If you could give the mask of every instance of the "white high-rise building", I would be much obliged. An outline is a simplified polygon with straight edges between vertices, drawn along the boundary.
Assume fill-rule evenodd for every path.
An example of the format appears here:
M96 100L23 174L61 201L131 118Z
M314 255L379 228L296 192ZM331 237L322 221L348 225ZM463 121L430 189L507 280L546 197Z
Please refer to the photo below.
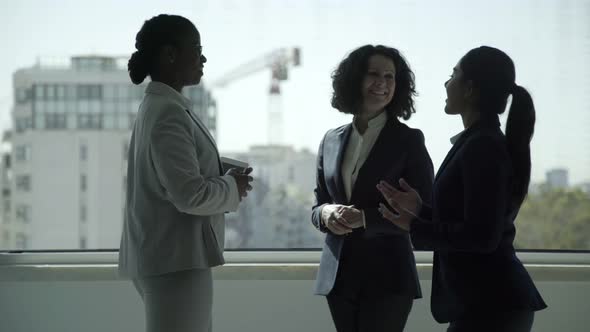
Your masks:
M58 65L41 63L15 72L13 78L14 89L13 130L8 140L11 147L10 157L2 168L4 187L9 189L9 196L3 196L3 214L10 214L3 221L3 233L0 237L1 245L10 249L57 249L116 248L119 244L124 210L127 150L134 119L144 93L145 85L136 86L131 83L126 68L127 58L101 56L82 56L69 59L69 63ZM185 89L184 93L194 101L193 110L215 135L216 109L209 93L200 86Z
M0 188L2 203L0 203L0 249L8 249L11 241L11 234L17 234L19 230L15 230L11 228L18 226L12 223L11 210L10 186L11 182L10 159L10 153L2 150L0 153Z
M227 154L227 156L248 162L253 168L253 189L241 204L237 213L227 214L226 247L275 248L316 248L321 246L322 234L313 227L310 220L311 210L314 200L313 191L315 187L316 155L308 150L295 150L291 145L273 145L252 146L248 152Z

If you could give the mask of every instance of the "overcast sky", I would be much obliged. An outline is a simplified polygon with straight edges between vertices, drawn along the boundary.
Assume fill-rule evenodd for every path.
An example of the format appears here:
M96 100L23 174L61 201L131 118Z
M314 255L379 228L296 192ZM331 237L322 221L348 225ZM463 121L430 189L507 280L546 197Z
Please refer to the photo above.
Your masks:
M340 60L350 51L362 45L380 43L398 48L404 53L415 72L418 90L417 113L407 124L424 131L435 166L439 166L450 147L448 138L463 129L460 118L445 115L443 109L446 96L443 84L458 60L469 49L482 45L495 46L507 52L516 63L517 82L531 90L537 107L538 119L533 146L533 181L542 181L548 168L563 167L569 169L572 182L590 181L590 68L590 0L507 0L485 1L464 0L438 1L315 0L273 1L221 0L201 1L112 1L21 0L0 2L0 36L3 52L0 64L0 128L10 128L10 112L12 105L12 75L15 70L33 65L38 56L65 57L82 54L127 55L133 51L134 38L143 21L159 13L180 14L192 20L201 32L207 62L203 81L206 85L230 70L281 47L302 47L302 66L291 69L289 80L281 85L281 109L284 115L284 140L298 148L307 148L315 152L324 131L350 121L350 117L339 114L330 107L331 73ZM227 87L212 89L218 104L218 143L222 151L243 151L252 145L266 142L270 71L264 70L234 82Z

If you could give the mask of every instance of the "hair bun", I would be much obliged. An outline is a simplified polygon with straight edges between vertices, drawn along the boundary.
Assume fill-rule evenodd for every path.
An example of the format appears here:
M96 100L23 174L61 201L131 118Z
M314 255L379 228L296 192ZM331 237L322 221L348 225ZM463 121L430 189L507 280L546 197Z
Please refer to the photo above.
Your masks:
M132 55L128 62L128 69L129 75L131 79L134 84L140 84L144 81L148 74L149 68L148 64L143 53L139 51L135 51Z

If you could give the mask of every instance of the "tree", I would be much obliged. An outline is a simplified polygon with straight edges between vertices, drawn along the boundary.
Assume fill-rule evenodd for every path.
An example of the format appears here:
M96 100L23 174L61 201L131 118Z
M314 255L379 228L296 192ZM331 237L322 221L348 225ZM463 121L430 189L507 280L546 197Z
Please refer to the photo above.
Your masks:
M516 221L517 232L515 246L522 249L553 249L590 250L590 195L578 189L552 189L547 186L542 186L538 193L530 194L522 206Z

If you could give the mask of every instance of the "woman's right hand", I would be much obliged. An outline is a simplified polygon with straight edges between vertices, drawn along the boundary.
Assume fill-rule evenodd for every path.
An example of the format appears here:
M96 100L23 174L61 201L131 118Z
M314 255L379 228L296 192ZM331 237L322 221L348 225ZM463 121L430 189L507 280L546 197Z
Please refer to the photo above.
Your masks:
M399 179L399 183L402 190L398 190L390 184L384 181L380 181L377 185L377 188L381 193L390 206L397 210L401 214L408 214L416 218L422 206L422 200L418 192L403 179Z
M352 229L346 222L342 217L342 209L346 206L337 204L327 204L322 207L321 216L321 220L325 227L329 230L334 234L338 235L342 235L347 234L352 232Z
M240 198L240 202L242 198L247 196L248 191L252 190L251 182L253 181L253 177L249 175L253 170L250 166L242 172L236 168L232 168L227 171L225 175L231 175L235 179Z

